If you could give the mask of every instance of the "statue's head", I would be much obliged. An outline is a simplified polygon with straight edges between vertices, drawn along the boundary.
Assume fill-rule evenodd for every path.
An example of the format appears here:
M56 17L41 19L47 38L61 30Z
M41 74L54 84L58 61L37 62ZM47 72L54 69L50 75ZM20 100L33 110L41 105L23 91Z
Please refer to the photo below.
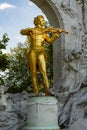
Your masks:
M79 59L82 53L81 50L79 50L73 49L71 53L72 53L73 56L77 59Z
M38 15L38 16L34 18L34 22L35 26L41 25L39 26L45 26L45 24L46 24L43 16L42 15Z
M74 56L71 54L68 55L68 60L71 61L75 60L74 59Z

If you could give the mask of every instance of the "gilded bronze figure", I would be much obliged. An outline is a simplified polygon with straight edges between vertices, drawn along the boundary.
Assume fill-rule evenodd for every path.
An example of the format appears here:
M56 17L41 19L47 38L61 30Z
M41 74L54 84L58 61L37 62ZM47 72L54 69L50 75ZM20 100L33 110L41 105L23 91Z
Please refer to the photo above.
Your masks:
M43 16L41 15L40 15L36 17L35 16L34 21L35 27L33 28L29 28L23 29L19 32L23 35L27 35L29 40L30 45L29 49L27 53L29 63L29 67L32 75L32 80L34 93L37 95L39 95L39 92L37 82L37 65L38 63L39 70L42 75L43 79L43 83L45 88L45 94L48 95L49 95L49 86L48 79L46 71L46 61L44 47L44 41L46 41L46 42L51 44L52 43L59 37L60 33L64 32L64 33L68 34L68 32L64 31L66 30L56 28L50 27L45 28L45 25L46 23ZM52 32L52 37L48 37L50 36L46 33L50 33L48 32Z

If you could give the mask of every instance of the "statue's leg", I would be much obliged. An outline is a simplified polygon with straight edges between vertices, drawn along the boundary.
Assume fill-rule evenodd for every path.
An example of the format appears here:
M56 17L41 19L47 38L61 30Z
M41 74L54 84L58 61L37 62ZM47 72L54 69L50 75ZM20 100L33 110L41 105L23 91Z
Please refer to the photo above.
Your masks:
M38 63L41 74L42 74L44 87L45 87L46 95L49 95L49 87L48 78L46 72L46 60L44 54L40 54L38 57Z
M29 51L29 65L32 76L32 80L34 92L37 96L39 93L37 83L37 72L36 68L37 70L36 66L37 62L37 57L35 51L31 51L30 53Z

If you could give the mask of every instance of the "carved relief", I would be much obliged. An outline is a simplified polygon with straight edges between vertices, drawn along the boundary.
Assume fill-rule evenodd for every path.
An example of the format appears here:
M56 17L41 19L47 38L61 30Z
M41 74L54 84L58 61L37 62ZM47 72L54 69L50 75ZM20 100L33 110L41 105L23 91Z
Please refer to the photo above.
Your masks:
M86 123L87 121L87 106L86 108L87 104L87 75L85 75L85 73L87 70L87 41L85 44L86 38L87 37L83 37L84 43L82 46L82 48L80 52L76 51L77 50L72 50L71 52L65 59L66 64L65 64L67 67L67 61L69 60L70 63L69 68L73 67L71 68L78 73L76 73L76 74L78 78L72 78L72 82L74 79L75 83L75 84L69 86L67 99L66 99L64 103L62 99L61 102L63 103L59 116L59 124L62 129L63 127L63 129L68 127L71 130L81 128L80 130L84 129L85 130L87 129ZM74 60L71 60L75 62L73 63L75 64L71 64L74 62L72 62L67 57L71 56L70 57L73 55L74 56ZM68 80L67 78L68 76L66 78L66 83L67 83L69 82L67 81L71 79L70 75L75 74L71 72L73 71L71 71ZM81 63L80 65L79 63L80 66L75 67L75 65L77 62ZM85 69L84 68L82 69L82 63ZM60 94L57 96L61 96ZM65 70L67 70L66 67ZM78 125L75 124L77 123ZM64 93L63 91L62 93ZM79 54L81 55L78 55ZM58 98L59 100L59 97Z
M72 9L71 5L71 1L69 0L63 0L61 3L61 7L66 14L67 14L72 18L74 18L76 14L75 10Z
M84 19L85 29L85 33L87 33L87 0L85 0L84 3Z
M20 130L18 129L22 130L23 127L25 130L25 126L27 122L26 123L27 119L27 115L28 101L28 96L29 96L27 92L21 92L23 93L13 94L6 94L8 95L6 99L7 101L7 105L6 110L2 110L0 113L0 129L3 130Z
M87 0L82 1L84 0L76 0L81 7L82 12L82 16L84 18L82 19L85 32L86 34L87 32Z
M86 73L87 70L87 36L85 34L84 36L83 34L82 39L83 44L81 46L82 50L83 54L82 52L83 55L81 56L83 56L81 60L82 70L84 70ZM86 74L86 75L87 75L87 74Z
M63 92L68 91L69 95L71 93L73 93L79 90L81 85L83 81L83 77L82 79L80 69L79 62L81 55L81 51L73 50L65 57L65 64L63 68L63 72L65 73L64 79L63 77L62 81L60 81L61 83L58 82L54 83L54 84L50 91L51 91L51 93L56 95L60 92Z
M80 6L81 4L82 6L83 1L82 3L83 0L76 0Z
M0 110L5 110L6 106L7 106L6 97L4 93L5 91L5 87L2 85L0 85Z

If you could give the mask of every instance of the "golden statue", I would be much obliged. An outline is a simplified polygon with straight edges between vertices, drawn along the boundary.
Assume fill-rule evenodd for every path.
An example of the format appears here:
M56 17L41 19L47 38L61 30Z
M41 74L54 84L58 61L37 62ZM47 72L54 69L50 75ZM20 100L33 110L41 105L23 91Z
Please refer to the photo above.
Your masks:
M46 61L44 47L44 41L46 41L46 42L51 44L52 43L58 38L60 33L64 32L64 33L68 34L68 32L64 31L66 30L50 27L45 28L47 27L45 27L46 23L43 16L41 15L40 15L36 17L35 16L34 21L35 27L33 28L29 28L23 29L19 32L23 35L27 35L29 40L30 45L29 49L27 53L29 64L30 71L32 75L33 89L35 94L38 95L39 95L39 92L37 82L37 65L38 65L40 73L42 74L44 87L45 87L45 94L48 95L49 95L49 86L48 79L46 71ZM48 37L50 36L46 33L48 33L51 32L53 33L52 37Z

